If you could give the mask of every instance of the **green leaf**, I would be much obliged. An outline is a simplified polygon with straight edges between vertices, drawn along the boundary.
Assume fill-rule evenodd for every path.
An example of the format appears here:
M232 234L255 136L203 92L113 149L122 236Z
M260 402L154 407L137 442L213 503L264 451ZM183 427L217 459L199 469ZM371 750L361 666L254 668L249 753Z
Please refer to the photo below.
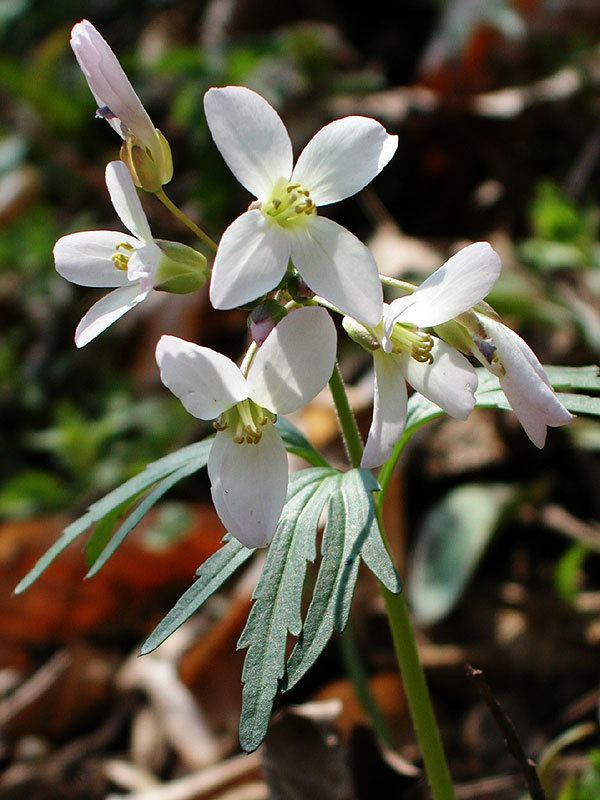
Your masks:
M196 471L206 465L212 441L208 439L183 448L148 465L143 472L135 476L90 506L87 512L68 526L60 537L38 561L26 576L22 579L14 590L15 594L19 594L28 589L64 550L93 524L100 521L113 510L150 487L162 478L175 472L185 465L194 465Z
M342 633L347 623L361 556L392 592L400 592L400 582L389 556L382 542L376 517L373 494L379 487L370 470L354 469L341 476L339 489L330 499L326 524L322 544L322 558L312 597L301 636L288 661L285 687L286 691L296 684L318 658L335 630Z
M160 498L179 481L197 471L200 466L194 461L181 467L158 483L129 515L107 543L102 550L85 577L90 578L96 575L123 542L129 533L134 529Z
M302 458L312 465L318 467L329 467L330 465L324 457L314 449L307 439L303 435L289 420L281 416L277 418L276 426L284 442L287 451L296 455Z
M316 555L316 529L323 507L339 484L339 473L331 469L311 468L291 475L286 503L274 538L269 548L262 574L254 593L254 604L237 648L247 648L242 677L243 685L243 703L240 724L240 742L243 749L250 752L258 747L266 734L274 698L280 681L284 673L286 644L288 633L298 636L301 630L301 599L307 561L313 561Z
M254 550L245 547L235 540L231 539L201 565L196 572L198 578L182 596L171 610L161 621L141 647L140 654L145 655L153 651L196 612L211 595L220 588L229 577L250 558Z
M409 568L408 594L416 620L423 624L432 624L444 618L454 608L504 516L515 495L515 487L504 484L471 484L462 486L449 492L427 514L418 533L416 546Z
M600 384L599 367L593 365L580 367L545 366L551 385L556 389L569 389L584 390L594 393L600 393ZM484 368L477 368L478 386L475 394L476 407L511 411L511 407L500 386L499 379ZM443 416L444 412L441 408L416 392L410 398L408 404L407 423L403 439L409 438L421 427L428 422ZM600 398L592 397L582 394L557 392L558 397L568 410L577 414L600 416Z

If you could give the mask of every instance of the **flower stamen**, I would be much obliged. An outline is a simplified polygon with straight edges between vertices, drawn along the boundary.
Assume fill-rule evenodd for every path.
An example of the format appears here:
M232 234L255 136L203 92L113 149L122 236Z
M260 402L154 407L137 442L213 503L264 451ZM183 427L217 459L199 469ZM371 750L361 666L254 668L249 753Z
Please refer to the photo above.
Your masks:
M251 400L247 399L237 404L220 415L218 419L213 422L214 429L220 432L229 429L232 434L234 442L238 444L256 444L262 439L262 431L265 425L276 420L276 415L269 411L259 406Z
M276 182L270 198L260 206L264 215L283 226L300 222L306 217L317 213L315 203L310 197L310 192L298 183L289 183L283 178Z
M432 336L419 330L414 326L406 324L396 323L391 334L390 338L392 345L392 352L397 353L409 353L413 359L420 363L433 363L433 358L432 351L434 340Z

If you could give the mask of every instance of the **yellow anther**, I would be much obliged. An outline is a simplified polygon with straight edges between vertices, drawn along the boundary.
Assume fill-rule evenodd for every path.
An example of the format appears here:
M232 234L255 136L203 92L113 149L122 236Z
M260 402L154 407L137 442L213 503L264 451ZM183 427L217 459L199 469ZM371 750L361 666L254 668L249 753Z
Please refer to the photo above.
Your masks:
M129 257L121 253L115 253L111 258L115 268L121 271L127 271L128 267L128 263Z

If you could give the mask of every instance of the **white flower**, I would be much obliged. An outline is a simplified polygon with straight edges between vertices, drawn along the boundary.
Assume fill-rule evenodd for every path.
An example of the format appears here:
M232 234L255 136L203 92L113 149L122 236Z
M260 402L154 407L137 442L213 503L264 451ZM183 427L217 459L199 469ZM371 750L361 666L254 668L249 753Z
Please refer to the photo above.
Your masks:
M204 100L206 116L213 139L229 167L243 186L258 199L248 211L235 220L223 234L214 264L210 292L211 302L218 309L228 309L242 305L272 290L284 277L290 259L308 286L345 313L367 324L375 325L381 318L383 296L375 262L369 251L353 234L334 222L317 214L316 209L351 196L363 188L385 167L396 151L398 137L388 135L382 125L370 118L356 116L339 119L321 129L306 146L294 168L291 142L279 114L259 95L241 86L208 90Z
M54 247L55 266L59 274L73 283L91 287L118 287L94 304L81 320L76 330L75 341L78 348L84 346L124 314L144 300L152 290L156 279L156 274L163 258L162 251L153 239L147 220L127 167L120 161L108 163L106 170L106 183L114 208L124 225L131 231L131 235L115 231L87 231L71 234L61 238Z
M314 307L301 309L290 314L278 324L257 353L246 378L231 360L218 352L169 336L163 336L158 343L156 355L163 383L176 395L191 414L203 420L217 419L214 425L217 430L208 461L208 471L215 508L228 531L246 547L263 547L272 540L285 500L288 481L287 459L285 447L274 424L275 415L291 413L312 399L325 385L333 372L336 348L336 331L332 320L324 309Z
M82 20L73 27L71 34L71 46L98 105L97 115L104 118L127 144L122 156L132 171L137 184L154 192L171 179L173 170L170 148L163 135L155 127L109 45L93 25L88 20ZM155 189L148 185L149 180L157 184Z
M561 404L551 387L545 371L533 352L521 337L501 322L478 313L478 317L486 332L494 350L491 362L478 356L484 365L499 378L500 385L510 404L530 440L540 449L544 447L547 433L547 427L557 427L569 423L573 418L569 411Z
M438 405L450 415L459 419L466 419L474 406L474 393L477 386L477 375L467 359L447 343L423 330L446 322L463 313L482 300L499 277L501 266L499 257L487 242L479 242L465 248L451 258L410 295L397 299L384 309L384 317L378 326L369 330L373 340L375 375L375 389L373 418L362 460L362 467L378 467L387 460L405 428L407 408L407 382L420 393Z

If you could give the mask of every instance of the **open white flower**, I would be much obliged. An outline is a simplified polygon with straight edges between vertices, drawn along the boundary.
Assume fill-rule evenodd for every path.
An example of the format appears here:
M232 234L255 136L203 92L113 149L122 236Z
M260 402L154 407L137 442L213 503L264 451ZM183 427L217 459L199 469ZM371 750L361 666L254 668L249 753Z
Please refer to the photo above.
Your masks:
M120 160L108 164L106 170L106 183L115 210L123 223L132 235L114 231L86 231L71 234L61 238L54 247L55 266L59 274L73 283L91 287L118 287L93 305L80 321L75 334L75 342L78 348L88 343L124 314L147 298L152 290L159 287L171 292L182 293L195 290L206 282L208 275L205 257L185 245L154 239L128 169Z
M97 115L105 119L125 142L125 149L122 153L122 157L132 171L137 184L154 192L171 179L173 171L170 147L162 134L154 125L109 45L93 25L87 20L82 20L73 27L71 34L71 46L98 106Z
M313 307L295 311L280 321L257 353L246 378L232 360L217 352L172 336L163 336L158 343L156 355L163 383L176 395L191 414L203 420L217 419L214 425L217 430L208 460L208 470L214 507L230 534L247 547L263 547L272 540L285 500L288 481L287 455L284 444L274 424L276 414L287 414L299 409L323 389L334 370L336 347L336 333L334 324L325 309Z
M280 117L264 98L249 89L238 87L209 89L204 98L205 113L213 139L232 172L240 182L257 200L248 211L235 220L223 234L214 264L210 290L211 303L218 309L234 308L255 299L277 286L284 276L290 259L308 286L343 312L369 325L375 325L381 318L383 297L377 267L368 249L351 233L333 221L318 215L316 209L351 196L363 188L385 167L396 151L398 137L389 135L380 123L370 118L355 116L340 119L323 127L306 146L294 167L291 141Z
M510 404L530 440L540 449L544 447L547 434L547 427L559 427L572 421L572 415L561 403L552 389L547 376L541 364L531 349L521 337L501 322L478 313L478 317L486 332L493 349L490 360L483 358L481 350L476 353L484 365L499 378L500 385Z
M455 418L466 419L474 406L474 393L477 386L477 376L472 366L464 356L444 341L424 330L448 321L463 313L482 300L499 277L501 266L499 257L487 242L479 242L465 248L451 258L410 295L397 299L384 309L384 316L379 325L368 330L372 343L375 371L375 389L373 419L362 459L362 467L378 467L387 460L405 428L407 409L407 383Z

